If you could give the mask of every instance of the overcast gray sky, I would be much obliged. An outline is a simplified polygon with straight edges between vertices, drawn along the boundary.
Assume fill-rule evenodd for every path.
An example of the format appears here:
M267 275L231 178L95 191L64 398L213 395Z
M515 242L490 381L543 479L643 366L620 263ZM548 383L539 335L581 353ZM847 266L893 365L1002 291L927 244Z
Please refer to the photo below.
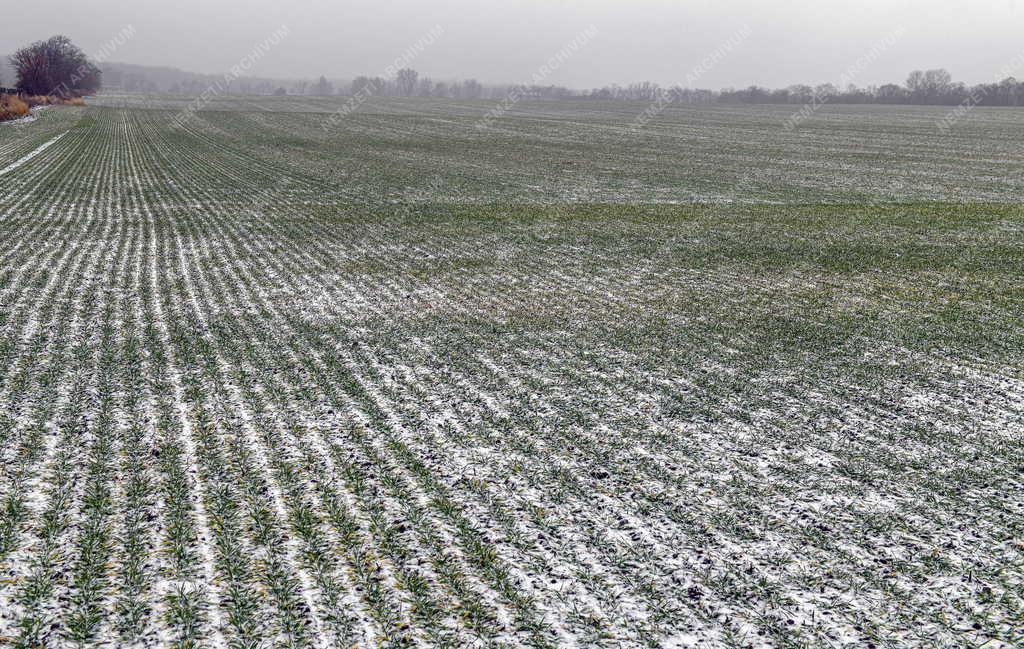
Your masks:
M276 29L286 24L290 35L259 60L251 72L259 76L349 78L358 74L377 74L436 24L445 32L410 65L434 79L477 78L488 83L528 81L542 63L593 24L600 33L546 79L552 83L584 87L643 80L714 88L755 84L779 88L793 83L836 82L876 45L902 26L906 31L898 41L860 67L854 79L859 86L904 80L911 68L946 67L956 79L972 83L992 80L999 70L1024 56L1024 0L625 0L32 0L20 3L0 21L0 52L61 32L69 36L88 53L95 53L123 27L133 25L136 34L109 60L176 67L207 73L224 73ZM747 25L752 34L702 76L697 84L684 84L687 73Z

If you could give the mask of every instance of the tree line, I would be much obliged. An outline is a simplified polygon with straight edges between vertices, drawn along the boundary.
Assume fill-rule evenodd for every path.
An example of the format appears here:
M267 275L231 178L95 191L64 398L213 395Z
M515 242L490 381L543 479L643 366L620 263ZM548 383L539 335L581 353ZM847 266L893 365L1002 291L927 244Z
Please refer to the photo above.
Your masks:
M999 106L1024 106L1024 83L1010 76L998 82L970 85L953 81L949 72L943 69L913 71L903 85L891 83L878 86L859 87L851 85L842 90L831 84L822 84L817 86L797 85L782 89L770 89L754 86L743 89L727 89L716 92L687 90L674 87L666 92L681 101L693 103L759 104L764 103L789 104L804 104L820 102L855 104L943 105L948 106L970 103L974 105Z
M390 79L377 76L359 76L352 80L329 80L323 75L314 81L247 78L236 79L229 84L228 91L240 94L271 95L419 97L451 99L476 99L499 100L514 91L518 97L553 100L566 99L616 101L667 101L691 104L808 104L817 103L955 105L966 103L994 106L1024 106L1024 83L1010 77L998 82L971 86L953 81L949 72L943 69L912 72L904 83L862 87L850 85L843 89L829 83L815 85L794 85L781 89L752 86L740 89L729 88L719 90L661 86L653 81L580 90L552 84L485 84L475 79L450 81L432 79L406 67ZM122 64L104 65L104 77L110 86L128 91L200 94L215 77L210 75L191 75L176 70L179 76L170 81L167 76L173 70L144 68Z
M561 98L568 97L597 100L650 101L668 100L681 103L698 104L796 104L823 103L933 105L957 105L965 103L993 106L1024 106L1024 83L1010 76L1001 81L970 86L962 82L954 82L949 72L944 69L911 72L904 85L892 83L876 86L857 87L851 84L842 90L829 82L813 86L800 84L778 89L771 89L755 85L740 89L729 88L720 90L685 88L680 86L664 87L652 82L641 82L623 86L613 85L590 90L576 91L558 87L539 88L529 87L532 94L539 97Z
M910 72L904 84L893 83L876 86L859 87L852 84L842 89L828 82L814 86L800 84L778 89L755 86L739 89L729 88L720 90L685 88L680 86L664 87L652 81L582 90L556 85L485 85L474 79L463 81L435 81L410 69L403 69L392 79L361 76L347 84L335 84L322 77L315 83L299 82L277 94L344 95L372 94L377 96L498 99L514 91L520 96L541 99L572 99L618 101L652 101L665 100L693 104L803 104L814 103L952 105L1024 106L1024 82L1008 77L998 82L970 85L953 81L950 73L943 69Z

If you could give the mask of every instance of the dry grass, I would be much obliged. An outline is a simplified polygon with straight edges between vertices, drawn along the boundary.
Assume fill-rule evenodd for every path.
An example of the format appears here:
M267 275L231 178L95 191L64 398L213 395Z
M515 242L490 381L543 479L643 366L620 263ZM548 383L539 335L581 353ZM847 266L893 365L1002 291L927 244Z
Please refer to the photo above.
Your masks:
M31 107L53 105L61 101L57 97L45 95L21 95L21 98Z
M29 112L29 105L16 95L5 95L0 95L0 121L16 119L26 116Z
M18 95L0 94L0 121L16 119L28 115L31 108L39 106L62 105L85 106L84 98L76 97L65 98L52 95Z
M83 99L79 97L62 97L54 95L21 95L21 97L30 107L54 105L67 105L84 106L85 104Z

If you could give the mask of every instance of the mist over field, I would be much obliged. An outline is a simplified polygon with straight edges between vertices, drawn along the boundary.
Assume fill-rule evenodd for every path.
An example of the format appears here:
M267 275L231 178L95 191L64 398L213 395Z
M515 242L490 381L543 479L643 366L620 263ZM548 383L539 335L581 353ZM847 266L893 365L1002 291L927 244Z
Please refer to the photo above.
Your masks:
M111 60L154 66L170 66L205 74L222 74L275 29L287 24L293 36L252 69L256 76L280 78L350 78L379 71L436 24L444 26L444 37L416 63L423 73L437 79L476 78L487 83L520 83L569 40L592 24L601 34L582 57L552 75L551 82L579 89L648 80L667 86L682 83L685 73L746 24L752 32L742 51L708 72L701 86L711 88L836 83L844 70L881 38L901 26L908 32L890 54L867 69L857 85L881 84L902 80L912 68L944 67L969 84L988 82L1004 64L1024 52L1019 26L1024 19L1024 4L1014 0L971 2L967 0L867 0L856 4L843 0L804 0L769 3L741 0L723 2L647 0L624 3L607 0L584 0L568 2L461 0L375 2L370 0L273 2L268 0L185 0L181 2L89 0L70 6L66 0L39 0L19 7L16 19L0 22L0 43L19 44L64 32L92 54L126 25L134 25L139 34Z

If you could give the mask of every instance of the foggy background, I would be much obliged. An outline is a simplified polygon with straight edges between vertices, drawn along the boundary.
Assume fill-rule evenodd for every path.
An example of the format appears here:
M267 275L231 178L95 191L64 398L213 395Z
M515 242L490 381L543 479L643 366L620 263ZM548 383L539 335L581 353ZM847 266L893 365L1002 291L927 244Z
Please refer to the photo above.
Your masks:
M223 74L282 24L289 28L289 36L253 66L247 75L283 78L350 78L360 74L377 75L436 24L444 29L443 35L414 60L413 67L435 79L475 78L496 83L525 81L550 57L593 24L600 34L545 80L549 83L581 88L648 80L664 84L714 88L752 85L783 87L797 83L839 82L843 72L888 34L901 27L907 32L857 76L856 85L902 83L912 69L945 67L956 80L972 83L993 81L998 72L1024 52L1024 2L1009 0L973 2L966 0L804 0L764 2L753 0L590 0L393 0L176 0L36 0L18 5L0 24L0 54L8 54L24 44L62 32L92 56L128 24L135 28L135 36L109 56L109 61L172 66L200 73ZM685 83L686 74L745 25L752 35L694 84Z

